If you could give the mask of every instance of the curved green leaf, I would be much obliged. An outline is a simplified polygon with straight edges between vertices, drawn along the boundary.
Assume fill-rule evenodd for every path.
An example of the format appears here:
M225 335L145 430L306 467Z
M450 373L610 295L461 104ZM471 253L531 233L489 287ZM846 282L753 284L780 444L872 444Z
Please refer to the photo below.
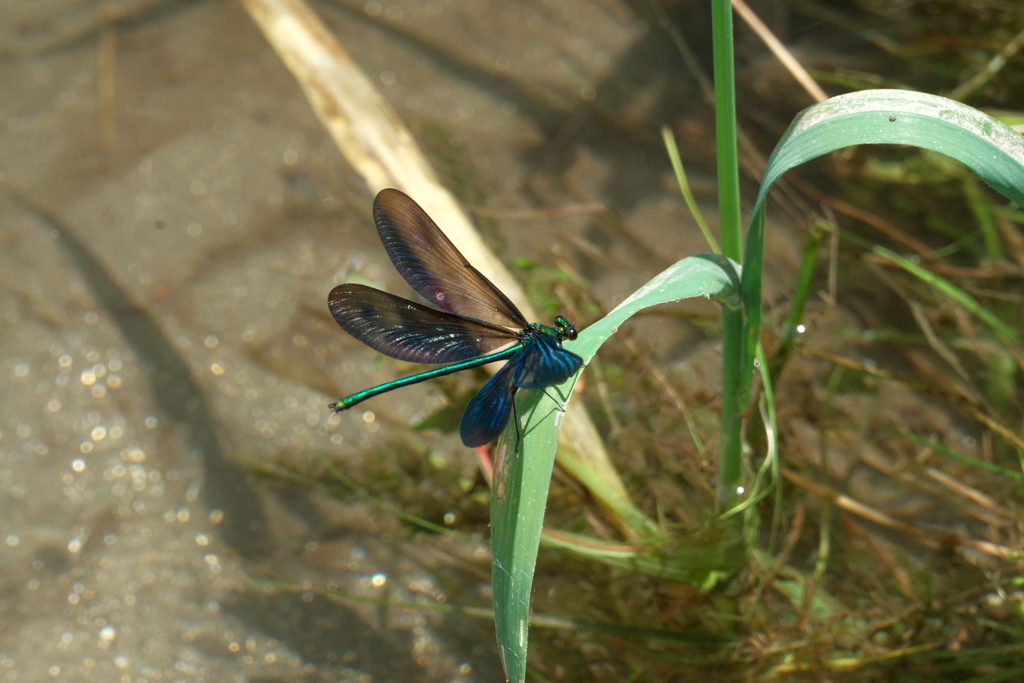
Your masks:
M557 404L543 392L531 391L518 405L518 424L507 430L498 444L492 491L491 515L492 533L492 571L496 628L503 665L509 681L524 681L525 675L531 589L550 482L564 407ZM565 346L589 361L604 342L630 317L642 309L664 303L698 296L713 297L732 307L739 306L739 265L719 255L703 254L679 261L650 281L603 318L580 333L579 338ZM569 397L577 378L573 377L565 383L547 391L553 396ZM587 485L601 485L595 480Z
M744 339L744 380L741 395L747 397L753 370L753 362L760 322L765 200L772 185L787 171L807 161L848 146L866 144L904 144L929 149L948 156L966 165L990 186L1024 208L1024 138L1012 129L980 111L947 98L916 92L897 90L868 90L835 97L806 109L797 116L769 159L747 233L744 253L743 298L746 316Z

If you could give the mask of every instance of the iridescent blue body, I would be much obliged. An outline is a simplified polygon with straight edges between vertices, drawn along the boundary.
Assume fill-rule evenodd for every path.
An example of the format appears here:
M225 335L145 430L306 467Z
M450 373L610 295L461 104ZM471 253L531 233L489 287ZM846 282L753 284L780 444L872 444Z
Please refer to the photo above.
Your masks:
M417 292L441 310L424 306L376 289L356 284L339 285L329 294L328 305L335 320L354 337L385 355L401 360L448 365L357 392L330 405L336 413L387 391L500 360L508 361L469 402L460 422L460 435L465 445L475 447L491 442L506 428L517 389L542 389L565 381L582 367L582 358L562 347L562 341L577 339L575 325L559 315L551 326L527 322L511 301L461 255L440 229L412 199L395 189L380 191L374 203L374 218L380 237L396 269Z

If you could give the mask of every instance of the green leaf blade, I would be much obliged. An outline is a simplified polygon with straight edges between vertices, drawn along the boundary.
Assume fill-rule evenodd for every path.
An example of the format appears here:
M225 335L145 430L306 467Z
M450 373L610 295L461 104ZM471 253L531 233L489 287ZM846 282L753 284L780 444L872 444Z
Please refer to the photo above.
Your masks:
M533 577L564 407L558 405L543 392L533 390L517 405L519 424L507 429L498 444L491 504L492 536L492 573L497 639L507 678L512 682L525 681L527 642ZM721 255L703 254L679 261L651 280L607 315L581 332L577 340L564 345L588 362L605 341L630 317L644 308L696 296L713 297L730 306L738 306L740 278L738 265ZM569 397L578 376L548 391L553 395Z
M864 144L900 144L916 146L938 152L964 164L992 188L1024 208L1024 136L982 112L956 101L929 94L899 90L866 90L836 97L808 108L798 115L769 158L761 188L753 210L744 248L743 299L746 314L743 356L743 397L749 392L760 320L765 201L772 186L787 171L805 162L845 147Z

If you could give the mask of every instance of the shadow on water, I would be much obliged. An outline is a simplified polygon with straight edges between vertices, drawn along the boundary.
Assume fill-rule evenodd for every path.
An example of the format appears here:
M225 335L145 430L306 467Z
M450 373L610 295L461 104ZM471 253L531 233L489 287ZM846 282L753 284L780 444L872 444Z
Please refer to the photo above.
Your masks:
M279 592L267 594L260 591L245 591L223 601L225 612L263 633L280 641L305 661L326 668L353 668L366 673L374 680L396 680L412 682L424 679L409 655L414 649L409 632L393 628L375 629L364 621L358 613L337 602L318 596L307 602L300 593Z
M533 172L561 176L568 172L581 146L607 162L612 173L603 188L609 204L624 212L660 192L660 178L670 167L659 135L625 135L628 126L622 123L620 109L627 108L642 88L654 88L660 93L649 116L650 120L672 120L690 108L697 95L689 85L661 83L661 75L685 69L684 63L670 37L663 30L647 30L636 40L605 77L594 84L596 92L611 94L606 101L576 103L572 98L558 99L541 86L528 84L507 73L487 67L464 51L455 49L436 38L429 39L397 22L381 21L366 14L361 8L335 4L332 10L372 31L378 31L391 41L436 66L438 71L488 93L496 100L514 102L518 115L530 121L544 142L527 148L522 160ZM707 13L698 7L692 11L680 6L672 15L683 26L695 25L687 34L710 67L710 45L706 28L711 21ZM645 1L628 3L636 16L650 25L657 25L658 17Z
M209 509L223 511L223 521L217 528L224 544L243 555L262 554L270 549L265 513L244 469L226 458L203 395L188 366L166 338L158 324L147 311L135 304L110 275L105 267L57 216L16 192L11 192L13 199L59 235L61 245L72 258L101 306L107 311L138 358L149 382L157 404L170 420L186 428L189 445L200 454L204 472L203 501Z

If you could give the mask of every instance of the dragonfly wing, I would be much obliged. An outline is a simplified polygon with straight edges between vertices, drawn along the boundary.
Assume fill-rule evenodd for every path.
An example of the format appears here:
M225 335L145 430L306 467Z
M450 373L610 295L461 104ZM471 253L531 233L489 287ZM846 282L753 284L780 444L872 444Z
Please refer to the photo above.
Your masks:
M515 364L514 381L515 385L524 389L541 389L563 382L577 372L583 364L582 358L576 354L562 348L560 344L551 337L540 334L525 342L524 348L519 355L510 360L509 365Z
M512 410L513 402L517 388L513 382L515 357L491 377L469 402L461 418L460 433L463 443L468 447L482 446L495 440L505 428Z
M442 364L466 360L477 357L517 339L515 334L504 328L486 324L427 307L370 287L356 284L343 284L334 288L328 298L329 309L339 325L355 338L383 354L396 359L420 363Z
M451 313L521 330L527 327L527 322L513 303L483 275L469 263L446 236L416 202L400 191L386 188L378 194L374 203L374 217L378 232L388 254L396 268L410 285L431 304Z

